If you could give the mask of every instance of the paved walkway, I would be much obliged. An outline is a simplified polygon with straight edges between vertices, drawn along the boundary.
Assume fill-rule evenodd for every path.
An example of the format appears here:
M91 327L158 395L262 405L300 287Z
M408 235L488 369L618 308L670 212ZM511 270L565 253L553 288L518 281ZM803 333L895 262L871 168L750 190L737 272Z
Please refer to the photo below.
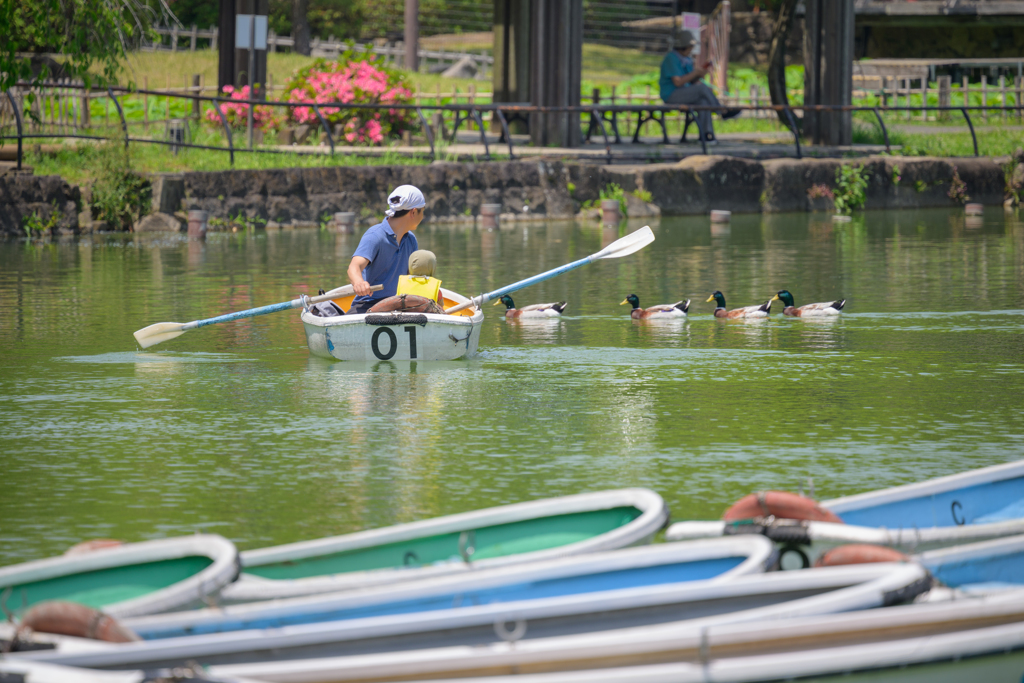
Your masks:
M641 143L626 142L605 146L602 140L593 140L575 148L547 147L542 148L529 146L527 136L513 135L513 152L516 158L538 158L576 160L592 160L598 163L625 163L674 162L687 157L704 154L700 143L695 141L682 144L661 145L661 138L641 138ZM783 132L726 133L719 136L719 144L707 146L707 153L757 159L788 157L796 157L796 148L792 133ZM485 161L488 153L494 157L508 158L510 152L508 144L498 142L498 136L487 135L487 147L482 143L478 132L460 131L455 143L439 145L436 150L436 158L457 161ZM409 146L401 145L382 148L335 145L335 154L382 156L388 154L430 156L429 145L421 144ZM808 146L801 145L802 156L821 157L833 157L876 154L886 151L883 145L858 145L838 147ZM285 152L313 154L326 154L331 152L325 142L317 146L281 146L273 148Z

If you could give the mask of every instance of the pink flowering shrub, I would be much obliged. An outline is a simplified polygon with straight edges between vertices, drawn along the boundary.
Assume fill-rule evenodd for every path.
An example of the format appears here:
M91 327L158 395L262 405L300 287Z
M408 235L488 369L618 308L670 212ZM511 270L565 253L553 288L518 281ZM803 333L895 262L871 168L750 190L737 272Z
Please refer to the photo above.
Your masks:
M220 103L220 108L224 113L229 126L236 129L246 128L249 106L244 101L250 98L250 86L243 86L239 90L229 85L223 88L224 95L240 102ZM254 110L254 128L265 131L281 129L284 119L283 113L275 113L274 108L269 106L257 105ZM217 126L221 126L221 119L215 108L212 107L205 112L207 121Z
M332 103L354 104L407 104L411 102L412 94L402 75L385 64L382 57L369 52L356 54L350 49L334 61L319 59L312 64L298 71L285 88L286 102L316 102L323 117L333 129L340 123L343 140L351 144L381 144L386 138L397 137L414 127L415 111L402 109L373 109L330 107ZM291 107L288 115L294 122L316 126L319 120L312 106Z

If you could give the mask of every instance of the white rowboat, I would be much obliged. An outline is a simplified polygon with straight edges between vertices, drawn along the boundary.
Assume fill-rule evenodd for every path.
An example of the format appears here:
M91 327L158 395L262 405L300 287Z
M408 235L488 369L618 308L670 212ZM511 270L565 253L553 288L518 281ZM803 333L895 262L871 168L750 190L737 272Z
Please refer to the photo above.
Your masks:
M315 356L346 361L371 361L452 360L473 357L477 352L484 315L478 307L471 307L451 315L441 314L399 312L358 314L329 317L317 317L305 309L301 314L310 353ZM466 297L441 288L447 306L469 302ZM349 306L347 301L340 304L343 310Z

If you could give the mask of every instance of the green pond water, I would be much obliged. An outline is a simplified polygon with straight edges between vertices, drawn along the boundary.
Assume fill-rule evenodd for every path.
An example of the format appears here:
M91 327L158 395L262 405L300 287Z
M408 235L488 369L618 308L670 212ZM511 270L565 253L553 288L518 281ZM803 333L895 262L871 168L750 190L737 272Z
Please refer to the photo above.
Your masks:
M623 486L648 486L666 497L674 519L717 518L732 501L755 489L809 487L823 499L1020 459L1024 451L1024 222L991 208L980 225L966 225L961 211L867 213L838 225L823 215L735 216L730 229L713 231L706 218L672 218L653 225L658 241L633 257L594 264L513 295L518 304L569 300L562 320L506 323L498 308L488 308L478 357L471 361L353 364L310 358L297 313L283 313L196 330L143 353L130 333L159 320L180 322L277 302L341 284L358 237L305 231L211 234L204 245L171 236L97 236L46 244L0 241L0 564L52 555L85 538L110 537L133 541L204 531L221 533L248 549L525 500ZM597 251L628 228L549 222L487 230L426 224L417 232L421 246L436 251L444 285L468 295L490 290ZM794 293L798 304L847 297L847 310L838 321L773 318L755 323L715 320L707 295L720 288L732 307L762 302L783 287ZM634 323L620 302L632 292L646 305L693 299L686 322Z

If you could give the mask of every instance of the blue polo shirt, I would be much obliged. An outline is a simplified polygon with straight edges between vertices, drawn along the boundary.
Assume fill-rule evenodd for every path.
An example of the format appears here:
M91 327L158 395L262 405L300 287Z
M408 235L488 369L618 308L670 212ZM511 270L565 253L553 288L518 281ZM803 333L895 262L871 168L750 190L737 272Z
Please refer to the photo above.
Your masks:
M672 77L681 76L685 76L693 71L693 60L688 57L684 57L674 50L671 50L665 57L661 65L659 84L660 88L660 95L663 101L667 102L672 93L679 87L688 87L691 83L684 84L683 86L676 86L672 81Z
M418 242L412 231L406 233L400 245L387 219L381 223L373 226L364 233L354 254L367 259L370 263L362 272L363 278L371 285L384 285L383 289L365 297L361 296L354 298L354 309L363 310L377 301L396 294L399 276L408 274L409 256L418 249Z

